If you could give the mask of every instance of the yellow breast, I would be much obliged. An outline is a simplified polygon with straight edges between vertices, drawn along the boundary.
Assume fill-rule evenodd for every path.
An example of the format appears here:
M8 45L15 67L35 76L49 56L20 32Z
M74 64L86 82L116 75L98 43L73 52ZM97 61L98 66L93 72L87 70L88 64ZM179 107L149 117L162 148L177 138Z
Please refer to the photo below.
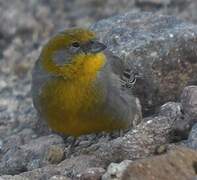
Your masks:
M123 128L123 124L119 123L122 121L115 121L109 114L105 113L103 105L104 104L103 93L102 89L99 85L95 85L97 74L99 69L102 68L105 62L105 56L101 53L93 56L91 55L83 59L83 57L77 56L73 64L73 67L69 67L65 72L67 77L69 75L70 78L60 76L50 80L43 86L41 95L40 96L40 103L42 114L47 121L50 127L55 131L70 135L77 136L84 134L95 132L106 131L111 131L115 129ZM85 65L80 61L86 61Z

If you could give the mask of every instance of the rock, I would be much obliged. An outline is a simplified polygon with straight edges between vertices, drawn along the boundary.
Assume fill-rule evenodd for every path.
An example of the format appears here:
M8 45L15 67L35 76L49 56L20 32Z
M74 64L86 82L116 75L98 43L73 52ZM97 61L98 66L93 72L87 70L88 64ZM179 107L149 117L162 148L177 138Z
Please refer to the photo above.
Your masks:
M196 122L197 116L197 86L189 86L184 88L182 93L181 96L181 101L183 108L184 113L188 116L189 119L194 119Z
M171 137L170 137L172 142L179 142L179 141L188 139L188 140L184 142L186 143L188 147L195 148L195 135L196 137L195 132L196 126L194 126L192 131L190 133L190 131L192 127L196 121L197 117L197 112L196 114L197 108L197 86L188 86L183 89L180 100L181 100L181 103L179 103L169 102L160 107L159 115L167 116L167 117L176 119L175 122L173 130L171 133ZM188 138L189 135L189 140Z
M157 146L156 146L154 154L156 155L160 155L166 153L168 149L168 146L166 145L159 145Z
M129 159L132 160L146 157L152 155L161 154L165 153L168 149L168 144L171 142L179 142L188 138L189 130L191 130L187 128L187 121L185 121L183 112L182 111L182 107L180 103L170 102L162 105L157 115L153 117L148 117L143 119L141 123L121 137L113 139L109 139L101 138L96 142L84 147L80 143L74 150L73 154L77 156L81 154L93 154L97 157L101 159L106 166L110 162L119 162L125 159Z
M181 100L181 104L182 108L183 117L181 121L176 121L178 122L174 125L176 126L174 133L176 137L180 137L180 134L183 138L181 139L187 139L190 131L192 127L197 121L197 86L188 86L183 89L180 100ZM188 140L189 146L193 147L192 146L194 145L190 145L193 143L195 144L196 143L192 141L194 140L191 140L191 143L190 142L190 140ZM193 139L190 137L194 136L192 135L194 132L194 131L192 131L189 138L190 139ZM177 139L180 140L180 138Z
M170 3L165 7L163 7L162 11L161 9L161 13L169 14L170 15L174 15L182 19L187 19L185 20L191 21L196 23L197 22L197 18L196 14L197 15L195 10L197 6L197 2L194 0L170 0ZM192 19L191 17L192 15Z
M16 134L8 136L9 137L4 138L4 140L2 144L2 150L3 152L7 152L9 150L13 148L18 147L25 144L29 143L29 141L36 138L37 137L33 130L31 129L23 129L22 131Z
M168 144L170 141L170 134L173 129L174 120L164 116L154 116L156 117L151 117L143 119L143 121L135 128L134 128L121 137L114 139L106 141L100 141L88 147L79 147L74 149L73 155L77 156L81 154L93 154L99 159L101 159L105 166L101 166L103 167L107 166L111 162L120 162L126 159L135 160L133 159L143 158L155 154L155 150L159 145Z
M70 178L65 177L67 176L56 175L54 176L53 176L48 180L70 180Z
M166 103L160 107L159 112L158 114L162 116L165 116L170 118L175 119L177 120L182 118L183 116L181 103L172 102L168 102Z
M12 176L10 175L3 175L5 176L1 176L0 179L1 180L31 180L29 178L23 177L19 175Z
M161 115L165 116L171 119L174 119L175 121L172 130L170 134L171 134L170 136L171 142L178 142L182 140L186 140L187 139L193 123L192 123L193 121L192 120L187 118L184 113L183 110L182 105L181 103L169 102L165 104L161 106L161 107L158 114Z
M63 148L56 145L52 145L54 146L49 147L48 151L46 155L46 160L47 160L52 164L57 164L61 162L64 156L64 152Z
M131 179L134 180L155 179L164 180L168 179L179 180L191 179L195 177L196 175L196 169L195 165L197 161L197 152L190 149L184 148L179 148L176 150L170 151L166 154L154 157L148 159L140 160L135 162L131 162L127 167L122 173L123 174L121 178L119 178L123 180L127 180Z
M8 144L7 147L5 144L5 149L2 150L6 152L5 153L1 158L0 167L0 174L16 174L30 170L32 170L46 165L50 163L56 163L61 161L63 157L63 140L60 136L56 135L48 135L50 136L45 136L35 139L34 139L23 145L15 145L14 142ZM55 148L55 146L59 153L58 156L56 151L54 154L50 153L51 149ZM8 149L6 148L9 147Z
M82 175L87 173L90 168L95 168L95 173L99 174L102 172L99 172L101 169L100 168L104 167L104 161L103 163L100 159L93 155L85 155L81 154L81 155L74 157L72 157L61 162L58 166L62 168L64 174L71 178L80 177ZM96 171L96 170L100 170L98 171Z
M103 168L90 168L88 169L84 172L83 172L77 176L78 179L83 180L100 180L105 171Z
M112 163L108 166L107 171L102 177L102 180L119 180L123 175L122 173L126 170L127 166L133 161L127 160L125 160L118 164L116 163Z
M0 153L2 151L3 147L3 142L4 141L0 140Z
M188 140L184 142L185 145L190 148L197 150L197 122L192 128L192 129L189 135Z
M28 178L29 180L46 179L55 179L59 177L70 180L81 176L82 175L87 173L90 168L95 167L92 169L96 170L100 170L98 171L94 171L98 173L98 174L102 173L101 169L102 169L103 163L98 159L94 156L88 155L81 155L77 157L72 157L68 159L66 159L57 165L48 165L44 167L35 169L31 171L25 172L20 174L20 177L24 178ZM14 176L8 176L11 177L16 177ZM4 177L2 176L0 176L0 177Z
M155 108L169 101L176 101L184 87L188 84L194 84L197 80L197 74L196 70L197 66L197 57L196 53L197 49L195 45L197 41L197 26L177 19L175 17L151 14L152 13L146 13L134 14L130 12L107 19L101 20L91 27L98 35L99 39L105 43L110 51L116 56L118 56L125 67L137 73L139 77L133 89L134 93L139 97L144 112L149 113L153 112Z
M170 4L170 0L136 0L135 3L135 5L141 9L142 10L147 11L151 11L161 9L162 7L166 7Z
M107 171L102 177L103 180L108 179L120 179L124 180L131 179L153 179L151 178L158 179L181 179L191 179L195 177L197 170L196 166L197 158L197 152L187 148L176 147L176 149L170 150L165 154L145 159L134 161L125 160L119 164L113 163L108 166ZM80 157L72 158L69 160L65 160L57 166L52 165L31 171L20 174L20 176L1 176L0 178L7 180L16 180L20 179L22 180L45 179L49 179L53 180L58 179L66 180L72 179L75 177L82 178L86 173L91 171L90 169L94 171L100 172L104 172L102 168L92 168L88 168L88 166L92 166L99 162L95 162L95 157L85 156ZM75 171L78 165L81 173ZM69 175L70 173L70 178L65 175ZM73 174L74 172L75 176L72 176Z

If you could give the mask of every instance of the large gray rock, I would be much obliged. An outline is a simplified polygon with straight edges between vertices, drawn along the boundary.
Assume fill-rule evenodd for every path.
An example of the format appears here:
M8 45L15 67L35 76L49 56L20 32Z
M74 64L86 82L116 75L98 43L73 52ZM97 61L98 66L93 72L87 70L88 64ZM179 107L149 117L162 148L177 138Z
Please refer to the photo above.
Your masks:
M149 13L134 14L129 12L124 14L103 20L100 21L91 27L97 34L100 40L104 42L112 53L120 58L125 65L125 68L129 68L135 72L140 76L137 80L134 90L135 94L140 98L144 112L150 112L160 105L168 101L175 101L180 94L184 86L188 84L197 84L197 53L196 55L197 47L197 26L179 20L174 17L158 15Z

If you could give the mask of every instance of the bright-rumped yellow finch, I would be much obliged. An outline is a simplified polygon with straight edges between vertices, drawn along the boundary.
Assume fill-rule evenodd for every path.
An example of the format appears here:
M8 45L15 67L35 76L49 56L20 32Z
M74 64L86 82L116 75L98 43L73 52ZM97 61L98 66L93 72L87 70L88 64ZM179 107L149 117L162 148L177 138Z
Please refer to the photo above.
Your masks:
M134 112L136 109L133 97L130 90L127 86L134 81L127 70L126 72L116 58L108 58L103 51L107 47L96 40L95 33L87 29L79 28L73 28L62 32L53 37L43 48L39 58L35 65L33 72L32 92L34 105L41 117L48 122L49 125L54 131L63 133L67 135L79 136L79 135L104 131L110 132L114 130L124 129L132 126Z

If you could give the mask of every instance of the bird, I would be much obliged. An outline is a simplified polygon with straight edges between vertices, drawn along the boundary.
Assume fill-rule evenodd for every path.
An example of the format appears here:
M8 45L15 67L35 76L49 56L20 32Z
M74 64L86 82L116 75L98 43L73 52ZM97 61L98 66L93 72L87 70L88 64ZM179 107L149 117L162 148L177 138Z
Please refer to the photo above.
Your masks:
M136 80L135 76L130 69L124 67L122 61L107 50L107 46L98 40L95 32L87 28L70 28L62 31L53 36L43 47L39 57L34 66L32 74L32 96L34 106L41 118L46 121L49 127L55 132L76 137L86 134L104 132L112 132L118 130L129 128L133 126L133 120L137 110L135 102L135 98L131 92L131 88Z

